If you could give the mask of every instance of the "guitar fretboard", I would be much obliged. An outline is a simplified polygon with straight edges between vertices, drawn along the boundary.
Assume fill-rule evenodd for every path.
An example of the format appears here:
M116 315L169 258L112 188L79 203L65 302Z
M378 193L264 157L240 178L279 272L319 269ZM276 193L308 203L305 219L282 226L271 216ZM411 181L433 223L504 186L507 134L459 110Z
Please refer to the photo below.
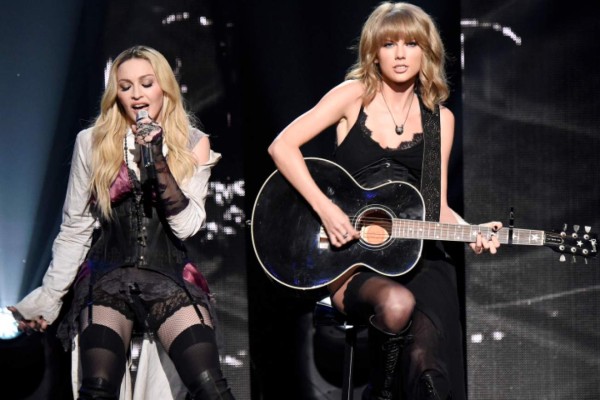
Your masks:
M393 219L392 234L394 238L406 238L450 241L467 242L474 242L479 232L485 237L490 238L494 232L491 228L477 225L466 225L448 224L424 221L400 219ZM519 245L529 245L542 246L545 242L545 232L540 230L518 229L512 228L512 244ZM503 228L495 233L500 243L505 244L509 243L509 228Z

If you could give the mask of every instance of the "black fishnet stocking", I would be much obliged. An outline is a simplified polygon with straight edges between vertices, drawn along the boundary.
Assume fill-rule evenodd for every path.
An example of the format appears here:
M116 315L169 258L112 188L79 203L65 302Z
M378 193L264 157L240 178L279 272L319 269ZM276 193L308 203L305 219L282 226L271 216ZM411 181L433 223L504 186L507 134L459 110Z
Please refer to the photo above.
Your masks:
M175 339L183 332L192 326L200 323L198 315L193 305L189 305L181 308L175 312L160 325L157 331L157 334L163 346L167 352L170 352L170 348ZM197 306L202 316L205 325L210 328L213 327L211 318L208 310L203 307Z

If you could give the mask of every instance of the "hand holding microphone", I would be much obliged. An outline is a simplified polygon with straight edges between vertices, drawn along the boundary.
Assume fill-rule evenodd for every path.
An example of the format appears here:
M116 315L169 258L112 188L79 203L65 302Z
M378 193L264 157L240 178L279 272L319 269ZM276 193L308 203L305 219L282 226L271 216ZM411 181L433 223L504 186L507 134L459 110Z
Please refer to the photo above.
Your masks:
M162 137L162 128L155 122L150 119L147 110L140 110L136 116L136 121L135 132L136 142L141 145L142 162L145 168L154 168L154 160L151 147L151 144L159 141ZM142 122L146 120L151 122ZM146 140L151 137L150 141Z

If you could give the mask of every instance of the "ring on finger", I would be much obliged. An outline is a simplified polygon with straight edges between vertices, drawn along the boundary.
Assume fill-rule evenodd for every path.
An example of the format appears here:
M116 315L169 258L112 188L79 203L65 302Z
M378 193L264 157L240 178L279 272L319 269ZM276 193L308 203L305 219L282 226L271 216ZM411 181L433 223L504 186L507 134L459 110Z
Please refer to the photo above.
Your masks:
M345 232L345 234L344 232L342 236L345 240L348 236L348 232Z

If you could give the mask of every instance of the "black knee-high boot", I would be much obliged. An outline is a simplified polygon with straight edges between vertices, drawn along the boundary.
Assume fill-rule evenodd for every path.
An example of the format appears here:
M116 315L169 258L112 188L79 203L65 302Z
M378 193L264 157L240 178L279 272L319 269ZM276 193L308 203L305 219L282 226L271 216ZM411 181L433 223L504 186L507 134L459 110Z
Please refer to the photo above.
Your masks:
M234 396L233 396L225 378L220 370L216 369L210 369L202 372L198 380L194 383L193 392L188 399L192 400L235 400Z
M398 395L398 391L400 382L398 382L400 353L404 347L412 338L408 333L410 326L410 321L406 328L398 334L393 334L385 332L374 326L371 317L369 321L369 333L368 337L369 345L369 353L371 364L370 382L362 395L362 400L389 400L396 399Z
M445 376L436 370L426 370L421 376L419 380L418 396L417 400L451 400L452 398L450 391L449 383Z
M79 395L78 400L117 400L118 396L113 386L111 385L105 380L101 378L86 378L88 379L83 379L81 388L79 390Z

